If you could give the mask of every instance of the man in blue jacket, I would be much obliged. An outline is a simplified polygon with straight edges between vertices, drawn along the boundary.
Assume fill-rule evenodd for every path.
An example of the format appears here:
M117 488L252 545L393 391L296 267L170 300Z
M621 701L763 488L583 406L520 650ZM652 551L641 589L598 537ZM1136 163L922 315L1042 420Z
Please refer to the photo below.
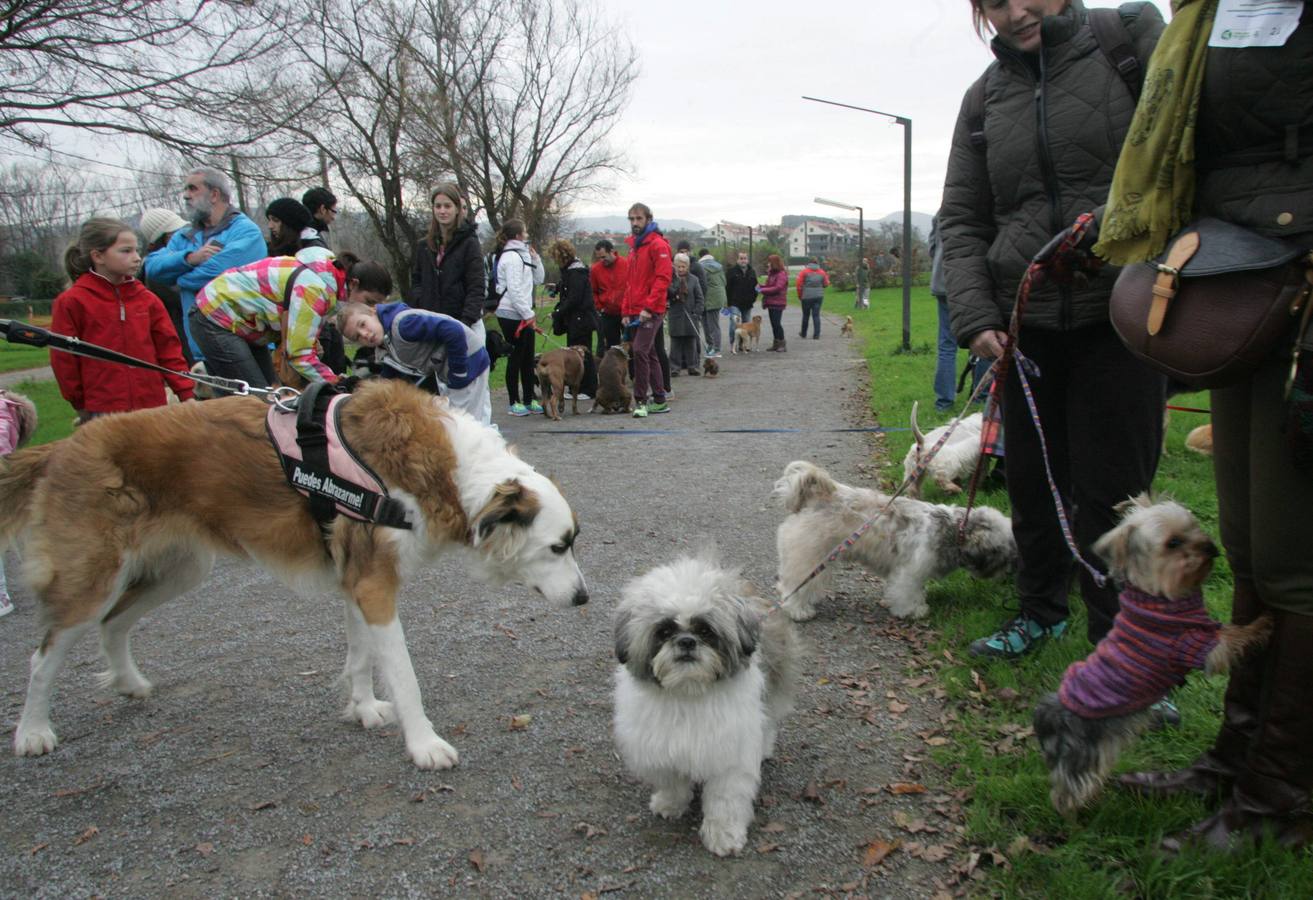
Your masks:
M266 245L259 227L231 204L229 184L222 172L206 168L197 168L187 175L183 193L191 227L178 229L164 247L149 254L144 263L145 280L178 285L185 331L194 359L200 360L204 357L190 334L189 314L195 302L195 294L213 279L227 270L259 261L267 256Z

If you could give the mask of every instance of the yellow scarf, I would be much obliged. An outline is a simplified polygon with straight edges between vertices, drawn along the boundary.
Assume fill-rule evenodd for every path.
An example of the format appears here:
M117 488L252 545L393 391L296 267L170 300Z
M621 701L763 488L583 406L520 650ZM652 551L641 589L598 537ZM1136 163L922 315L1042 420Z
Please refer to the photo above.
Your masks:
M1195 186L1195 132L1208 44L1218 0L1173 0L1173 19L1163 32L1150 61L1141 96L1115 170L1095 253L1113 264L1124 265L1153 258L1192 217Z

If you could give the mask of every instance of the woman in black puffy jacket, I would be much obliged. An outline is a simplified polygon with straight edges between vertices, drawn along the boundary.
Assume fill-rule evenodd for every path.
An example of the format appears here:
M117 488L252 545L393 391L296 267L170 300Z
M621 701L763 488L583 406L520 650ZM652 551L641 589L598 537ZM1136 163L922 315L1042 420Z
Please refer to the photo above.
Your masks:
M437 185L431 196L432 211L428 232L416 245L408 303L411 307L442 313L461 320L482 337L486 337L483 321L485 312L486 282L481 250L474 223L469 219L469 211L457 185L448 182Z
M560 299L559 310L566 326L565 338L567 345L585 347L584 373L580 388L581 398L588 399L595 395L597 383L596 367L591 348L599 325L592 295L589 269L577 256L573 245L569 240L559 239L552 244L549 254L560 269L559 280L550 292Z

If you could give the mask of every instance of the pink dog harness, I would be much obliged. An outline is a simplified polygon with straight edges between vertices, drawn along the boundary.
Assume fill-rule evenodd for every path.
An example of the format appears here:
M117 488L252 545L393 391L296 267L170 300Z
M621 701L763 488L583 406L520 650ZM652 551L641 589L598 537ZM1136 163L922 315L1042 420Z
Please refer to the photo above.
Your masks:
M314 382L299 397L289 403L290 411L277 405L271 406L266 418L267 433L278 455L289 485L309 499L312 513L323 529L340 513L356 520L402 529L411 529L404 505L389 496L381 480L351 449L343 439L340 428L341 411L351 395L338 393L324 382Z

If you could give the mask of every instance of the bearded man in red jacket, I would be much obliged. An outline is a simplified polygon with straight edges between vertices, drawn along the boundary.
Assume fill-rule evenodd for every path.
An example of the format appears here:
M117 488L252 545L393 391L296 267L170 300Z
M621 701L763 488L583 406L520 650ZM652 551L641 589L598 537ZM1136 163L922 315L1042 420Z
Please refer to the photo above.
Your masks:
M627 289L622 308L626 326L633 330L634 394L636 406L633 414L637 419L652 414L669 412L656 343L667 308L667 292L672 276L671 249L653 218L652 211L645 204L637 203L629 209L628 218L633 235L625 240L630 248Z

